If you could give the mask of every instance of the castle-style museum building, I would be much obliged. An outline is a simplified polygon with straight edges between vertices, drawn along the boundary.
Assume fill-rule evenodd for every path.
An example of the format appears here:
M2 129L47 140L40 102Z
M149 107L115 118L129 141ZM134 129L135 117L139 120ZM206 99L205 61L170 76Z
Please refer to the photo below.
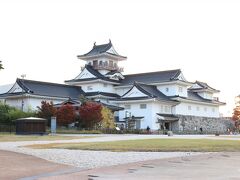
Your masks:
M0 95L0 100L7 104L26 110L29 108L35 109L44 100L51 101L55 104L59 104L69 101L79 103L80 94L92 100L100 102L109 107L113 107L117 124L123 124L132 128L139 129L146 129L148 125L153 131L162 128L178 131L183 131L184 129L195 130L202 128L208 131L224 131L228 128L225 121L219 116L219 107L226 104L219 101L218 97L214 96L220 91L208 85L207 83L199 81L191 82L187 81L180 69L134 74L123 74L123 68L118 66L118 62L127 60L127 57L119 54L115 50L111 41L109 43L100 45L94 44L92 48L88 53L76 56L87 63L83 66L81 71L75 78L65 81L65 84L60 84L35 81L23 79L17 79L15 83L8 92Z

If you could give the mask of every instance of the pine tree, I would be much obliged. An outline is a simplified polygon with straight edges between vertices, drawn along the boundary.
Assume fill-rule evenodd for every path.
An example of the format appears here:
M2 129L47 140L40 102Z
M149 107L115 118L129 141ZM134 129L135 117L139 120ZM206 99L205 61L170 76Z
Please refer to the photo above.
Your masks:
M3 69L4 69L2 63L2 61L0 61L0 70Z

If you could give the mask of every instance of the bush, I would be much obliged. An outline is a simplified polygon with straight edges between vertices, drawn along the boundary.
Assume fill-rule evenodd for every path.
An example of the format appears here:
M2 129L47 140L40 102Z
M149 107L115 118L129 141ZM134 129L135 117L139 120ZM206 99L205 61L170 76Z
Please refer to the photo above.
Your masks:
M0 123L10 124L14 122L13 121L19 118L32 117L36 116L36 113L31 111L27 112L24 112L14 107L12 107L8 105L0 103Z
M98 130L81 130L75 129L61 128L57 128L57 133L64 134L102 134L102 132ZM50 133L50 130L49 131Z

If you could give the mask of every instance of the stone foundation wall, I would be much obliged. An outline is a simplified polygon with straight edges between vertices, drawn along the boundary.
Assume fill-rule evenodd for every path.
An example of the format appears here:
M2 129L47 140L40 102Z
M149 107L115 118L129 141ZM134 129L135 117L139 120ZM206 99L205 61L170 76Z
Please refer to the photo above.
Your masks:
M234 129L234 122L229 118L218 118L202 117L194 116L176 115L179 117L179 121L172 123L172 131L176 133L194 133L198 134L201 133L200 128L202 128L202 133L205 134L209 133L210 134L218 133L225 134L229 132L227 132L228 128L230 130Z

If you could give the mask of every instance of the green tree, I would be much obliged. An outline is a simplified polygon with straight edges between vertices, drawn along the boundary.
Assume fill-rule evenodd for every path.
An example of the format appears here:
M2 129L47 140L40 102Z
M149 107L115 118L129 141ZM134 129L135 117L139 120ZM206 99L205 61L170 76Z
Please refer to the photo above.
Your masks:
M3 69L4 69L2 63L2 61L0 61L0 70Z
M101 124L102 128L112 129L115 128L114 117L114 115L111 110L110 110L106 107L103 106L101 110L102 118Z
M8 105L1 103L0 104L0 123L11 123L15 120L19 118L29 117L33 117L36 116L35 112L31 111L27 112L24 112L14 107L12 107Z
M88 100L84 95L80 95L79 99L81 103L81 105L86 105L84 104L88 102Z
M11 123L11 121L10 121L8 112L11 110L11 107L5 104L1 103L0 104L0 123Z

